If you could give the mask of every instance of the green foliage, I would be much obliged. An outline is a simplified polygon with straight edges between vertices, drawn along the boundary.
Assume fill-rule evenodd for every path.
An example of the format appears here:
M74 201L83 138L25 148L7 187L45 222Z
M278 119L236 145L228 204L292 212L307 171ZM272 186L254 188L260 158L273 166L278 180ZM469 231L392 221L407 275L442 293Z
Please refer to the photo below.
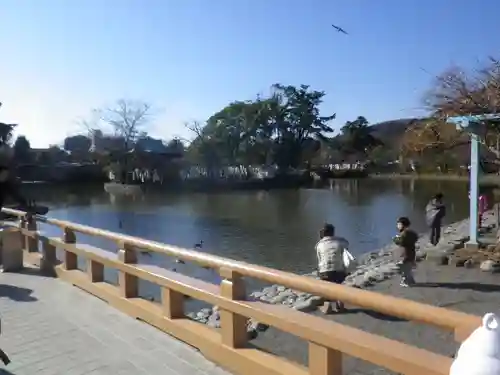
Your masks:
M64 139L64 150L68 151L72 153L88 153L92 144L92 140L88 137L83 135L75 135L73 136L69 136Z
M350 154L361 154L365 157L378 146L382 145L380 140L373 136L373 128L370 127L366 117L360 116L353 121L348 121L341 129L343 141L341 146L345 153Z
M259 97L255 100L232 102L209 118L203 126L197 123L188 126L195 134L195 138L189 147L188 152L195 159L209 168L225 165L277 164L281 169L297 167L313 158L320 148L322 139L326 139L326 134L333 132L329 123L336 115L321 116L319 108L326 93L319 91L311 90L305 84L298 87L275 84L269 97Z
M14 128L18 125L14 124L10 124L2 123L0 121L0 145L9 144L10 144L11 140L12 140L13 132Z
M9 124L0 122L0 146L3 145L9 145L12 139L13 133L14 128L18 125L14 124ZM1 108L2 104L0 101L0 106Z
M184 154L185 150L185 146L183 142L179 139L177 138L175 138L167 142L166 147L167 150L173 153L176 153L181 155Z
M32 159L31 148L30 143L26 137L22 135L19 135L14 143L13 149L14 153L14 157L17 162L24 163L28 163L32 161Z

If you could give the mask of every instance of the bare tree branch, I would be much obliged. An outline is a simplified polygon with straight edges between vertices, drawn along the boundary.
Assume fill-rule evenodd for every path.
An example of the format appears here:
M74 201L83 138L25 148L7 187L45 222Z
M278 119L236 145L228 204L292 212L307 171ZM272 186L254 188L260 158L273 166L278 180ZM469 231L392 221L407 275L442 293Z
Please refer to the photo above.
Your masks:
M192 121L190 122L185 122L184 125L187 129L193 133L194 133L195 137L202 137L204 125L203 125L198 121Z
M431 91L427 94L426 105L433 115L440 118L448 116L459 115L472 115L490 113L497 113L500 109L500 63L497 59L490 58L488 65L481 69L468 73L458 67L452 68L437 77L435 85Z
M116 102L115 106L102 109L95 110L95 113L98 117L100 121L111 127L115 137L119 137L123 139L126 149L132 148L138 138L145 134L144 129L151 119L151 105L141 101L134 101L121 99ZM94 126L93 131L97 130Z
M500 60L490 57L487 64L482 68L469 73L457 67L452 68L437 77L434 88L428 94L425 102L432 115L441 120L445 120L448 116L477 115L500 112ZM500 159L500 121L486 121L481 124L483 132L480 136L480 143Z
M92 111L92 116L89 118L79 118L76 120L76 124L83 129L84 132L86 132L88 137L92 139L94 136L96 131L100 130L99 118L95 112L96 111Z
M458 131L453 124L449 124L441 120L432 118L427 120L417 122L407 129L403 137L401 145L401 151L405 154L416 154L424 152L428 150L442 151L449 150L468 143L470 138L464 135L464 132Z

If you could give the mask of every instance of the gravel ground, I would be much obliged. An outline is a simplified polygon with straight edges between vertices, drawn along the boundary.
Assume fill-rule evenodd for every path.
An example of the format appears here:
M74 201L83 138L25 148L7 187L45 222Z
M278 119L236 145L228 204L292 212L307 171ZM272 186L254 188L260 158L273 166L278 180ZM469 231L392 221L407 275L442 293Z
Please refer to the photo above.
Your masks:
M438 306L461 311L482 316L485 312L496 312L500 304L500 274L494 274L476 269L459 268L452 266L438 266L428 262L421 262L416 271L416 278L419 285L412 288L400 288L398 278L393 278L374 285L368 289L375 291ZM454 355L458 347L454 341L452 333L439 330L432 327L412 322L404 321L354 307L348 306L349 311L344 314L324 316L317 312L313 314L380 335L448 356ZM252 341L255 346L302 364L307 364L307 343L284 332L271 328ZM344 362L344 373L350 375L391 374L393 373L356 359L346 358Z
M423 261L419 263L415 273L418 285L411 288L400 288L399 277L394 269L395 260L393 256L394 245L389 244L383 248L364 255L359 260L359 268L346 280L345 285L353 286L437 306L461 311L482 316L488 312L495 312L500 304L500 273L483 272L478 269L451 266L438 266L436 261ZM273 285L249 294L251 298L258 299L268 303L279 304L367 331L444 355L452 356L458 348L451 333L418 323L410 322L352 306L347 306L348 312L341 314L324 316L317 309L317 297L277 285ZM307 343L291 335L271 328L262 333L251 321L248 328L255 333L252 344L259 348L307 366ZM427 234L420 237L417 258L441 256L462 245L467 238L469 228L468 220L462 220L443 228L443 235L439 245L435 247L428 243ZM344 374L355 375L383 374L393 373L357 359L345 357L344 362ZM202 323L216 327L220 326L219 311L206 308L199 312L190 314L192 318ZM485 216L485 225L491 228L494 222L494 214L490 211Z

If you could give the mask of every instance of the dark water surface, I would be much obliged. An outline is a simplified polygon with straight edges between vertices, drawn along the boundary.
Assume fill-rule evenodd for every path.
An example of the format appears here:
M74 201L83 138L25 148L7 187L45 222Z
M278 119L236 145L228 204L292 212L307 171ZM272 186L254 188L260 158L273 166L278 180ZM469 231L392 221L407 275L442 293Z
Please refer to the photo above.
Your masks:
M325 188L310 189L237 192L214 194L155 194L125 200L112 197L105 193L102 186L92 187L85 186L69 189L41 185L24 186L25 193L51 208L48 216L188 248L203 239L203 251L226 257L299 273L309 272L316 267L314 248L319 229L325 221L333 223L339 235L348 238L353 254L360 254L382 247L390 241L395 232L395 220L402 215L410 217L416 231L425 231L424 208L429 198L437 192L444 192L448 206L447 223L467 217L468 212L467 183L457 182L391 180L338 180ZM141 256L141 261L158 264L209 279L215 278L211 271L196 269L189 265L177 265L173 260L163 256ZM115 243L78 234L78 240L116 251ZM50 235L60 235L59 228L49 227L43 230ZM112 273L107 276L116 282L116 276Z
M226 257L295 272L307 272L315 267L314 245L317 240L319 229L325 221L333 223L336 227L338 235L348 238L353 254L361 254L381 247L389 242L395 231L395 220L402 215L409 216L416 231L425 231L424 208L430 196L439 191L443 192L448 205L447 222L453 222L468 216L468 206L466 184L461 182L354 180L340 180L322 189L313 189L235 192L216 194L178 194L150 195L126 200L110 197L100 186L66 189L47 186L24 187L25 193L51 208L48 216L188 248L203 239L203 251ZM59 230L52 227L50 235L57 235Z

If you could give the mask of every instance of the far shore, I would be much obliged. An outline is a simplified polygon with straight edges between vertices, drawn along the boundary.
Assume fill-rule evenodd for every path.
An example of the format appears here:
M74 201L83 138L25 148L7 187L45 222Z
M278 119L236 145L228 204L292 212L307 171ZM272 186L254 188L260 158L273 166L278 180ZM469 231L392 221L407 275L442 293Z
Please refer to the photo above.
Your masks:
M393 179L416 180L425 180L448 181L469 181L469 175L467 174L462 175L454 174L411 174L386 173L382 174L371 174L367 177L375 179ZM500 183L500 175L492 174L483 175L479 177L480 182Z

